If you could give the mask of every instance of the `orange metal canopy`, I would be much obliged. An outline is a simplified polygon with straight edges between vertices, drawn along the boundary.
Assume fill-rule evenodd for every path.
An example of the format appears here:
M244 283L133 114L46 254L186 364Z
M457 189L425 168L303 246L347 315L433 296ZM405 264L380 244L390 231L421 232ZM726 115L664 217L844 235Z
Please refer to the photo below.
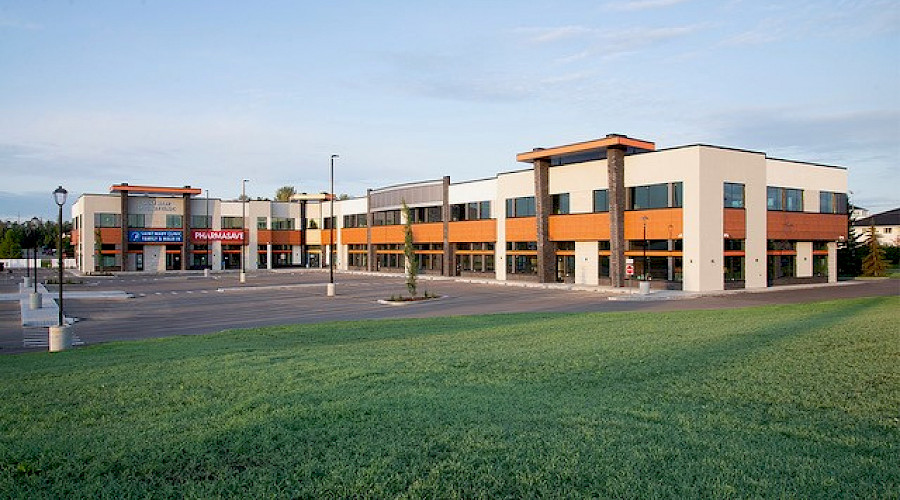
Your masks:
M617 146L624 147L633 147L648 150L655 150L655 143L637 139L633 139L623 135L611 134L604 138L583 142L549 148L539 148L529 152L520 153L516 157L517 161L522 162L532 162L533 160L600 149Z
M135 185L121 184L119 185L112 185L110 188L110 193L121 192L155 194L160 194L181 195L185 194L198 195L202 193L201 188L192 188L189 186L180 187L141 186Z

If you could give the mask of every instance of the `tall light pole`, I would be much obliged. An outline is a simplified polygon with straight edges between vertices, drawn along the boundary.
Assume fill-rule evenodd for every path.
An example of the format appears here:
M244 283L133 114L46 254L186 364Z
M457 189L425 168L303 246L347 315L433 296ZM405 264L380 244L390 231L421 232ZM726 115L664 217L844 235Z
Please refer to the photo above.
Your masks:
M330 175L331 181L330 198L330 220L331 220L329 233L330 239L329 252L328 256L329 260L329 283L327 287L327 296L331 297L335 295L334 276L334 235L336 223L336 219L334 211L334 160L340 156L336 154L331 154L331 164Z
M250 181L244 178L242 181L242 193L241 197L242 207L242 233L241 260L240 283L245 283L246 279L245 266L245 253L247 244L246 217L246 204L247 198L245 192L246 183Z
M205 276L208 276L211 268L211 261L212 253L210 245L210 233L212 229L212 221L210 215L209 202L210 204L209 191L210 190L206 189L206 216L205 220L206 230L206 256L204 270Z
M34 253L33 257L34 259L34 293L37 293L37 289L38 271L37 272L38 262L37 254L38 248L38 239L39 234L38 229L41 226L42 222L38 217L34 217L31 221L32 225L32 234L34 249L33 248Z
M647 249L648 243L646 231L647 227L647 220L650 219L646 216L642 216L641 218L643 222L643 238L644 242L643 249L643 280L646 281L648 276Z
M63 293L63 241L62 237L63 229L62 208L66 202L67 192L61 185L53 193L55 202L58 206L58 229L59 231L57 244L58 262L59 296L58 297L59 303L58 324L54 327L50 327L49 332L49 350L52 352L66 349L71 346L72 340L72 327L65 325L64 320Z

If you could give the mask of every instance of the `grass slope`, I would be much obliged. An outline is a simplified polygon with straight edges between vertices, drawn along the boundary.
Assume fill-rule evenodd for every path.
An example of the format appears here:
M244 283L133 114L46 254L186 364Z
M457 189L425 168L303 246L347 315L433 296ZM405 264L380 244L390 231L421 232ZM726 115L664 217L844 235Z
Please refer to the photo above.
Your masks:
M898 297L722 311L608 314L528 314L336 323L224 332L220 334L102 345L53 355L3 356L0 362L0 497L394 497L398 498L649 497L797 497L810 498L897 497L900 486L900 401Z

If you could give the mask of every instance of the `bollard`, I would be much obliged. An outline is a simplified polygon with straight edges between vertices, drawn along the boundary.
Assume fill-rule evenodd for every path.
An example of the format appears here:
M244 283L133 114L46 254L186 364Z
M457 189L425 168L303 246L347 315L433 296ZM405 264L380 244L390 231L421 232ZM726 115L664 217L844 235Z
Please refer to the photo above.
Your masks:
M30 309L33 310L42 309L42 297L41 293L37 292L30 293L29 301Z
M327 286L327 297L331 297L335 296L335 287L334 283L328 283Z
M240 280L239 278L240 283L245 283L246 281L246 273L242 271L240 273Z
M23 286L26 290L27 289L31 288L33 284L32 278L28 276L27 276L23 278Z
M74 330L74 325L59 325L49 327L49 352L56 352L68 349L72 347Z

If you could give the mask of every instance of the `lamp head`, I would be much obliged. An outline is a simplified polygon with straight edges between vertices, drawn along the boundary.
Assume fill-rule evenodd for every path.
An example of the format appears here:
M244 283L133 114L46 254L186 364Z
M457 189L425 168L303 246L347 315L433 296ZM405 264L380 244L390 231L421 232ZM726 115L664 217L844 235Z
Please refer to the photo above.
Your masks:
M60 185L53 193L55 200L56 204L61 207L65 204L67 195L67 191Z

